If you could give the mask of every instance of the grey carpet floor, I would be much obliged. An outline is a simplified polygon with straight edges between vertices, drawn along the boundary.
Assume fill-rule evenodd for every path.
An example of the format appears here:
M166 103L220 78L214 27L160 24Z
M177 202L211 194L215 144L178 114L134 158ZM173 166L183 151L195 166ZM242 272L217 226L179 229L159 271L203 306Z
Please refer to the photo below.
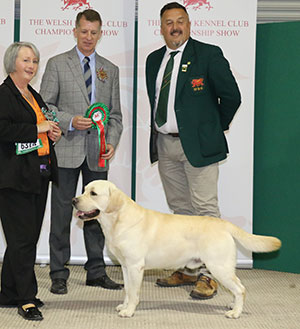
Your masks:
M155 285L156 278L169 275L171 271L154 270L146 271L141 291L140 303L133 318L119 318L114 308L123 300L123 291L113 291L95 287L85 286L85 272L82 266L70 266L71 275L68 284L69 293L65 295L55 295L50 293L49 267L36 265L36 272L39 285L39 297L45 302L45 306L41 308L44 318L41 322L27 321L17 314L17 309L0 309L0 329L30 328L53 329L64 329L68 328L77 329L157 329L161 328L184 329L243 329L300 329L300 275L287 273L259 270L237 270L237 274L246 288L246 299L243 313L239 319L234 320L225 318L226 305L231 301L231 294L220 286L216 298L204 301L197 301L190 298L189 293L193 287L162 288ZM108 266L107 271L110 277L116 281L122 282L122 274L119 266Z

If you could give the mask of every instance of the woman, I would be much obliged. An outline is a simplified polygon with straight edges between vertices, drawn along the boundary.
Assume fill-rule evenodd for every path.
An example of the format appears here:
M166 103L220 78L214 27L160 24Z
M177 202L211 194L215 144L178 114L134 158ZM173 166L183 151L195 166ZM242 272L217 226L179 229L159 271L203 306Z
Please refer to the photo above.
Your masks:
M48 109L41 97L29 84L36 74L39 62L39 52L33 44L26 42L17 42L9 46L4 55L4 66L8 76L0 87L0 215L7 246L4 256L1 277L0 307L18 307L18 313L26 320L42 320L43 316L38 307L43 306L43 302L36 298L37 292L37 283L34 271L37 244L42 224L46 204L49 181L57 182L57 164L53 144L61 137L61 132L56 122L47 121L41 109Z

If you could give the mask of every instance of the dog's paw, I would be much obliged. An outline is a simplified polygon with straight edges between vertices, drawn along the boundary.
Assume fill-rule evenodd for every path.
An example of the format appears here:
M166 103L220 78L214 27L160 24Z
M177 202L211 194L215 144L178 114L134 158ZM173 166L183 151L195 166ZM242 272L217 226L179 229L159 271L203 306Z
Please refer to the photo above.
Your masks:
M240 317L241 312L235 310L231 310L227 312L226 311L225 316L228 318L236 319Z
M128 317L128 318L133 316L134 314L134 310L131 310L127 308L125 309L123 309L119 311L118 315L121 317Z
M118 312L126 308L126 306L123 302L123 304L119 304L116 308L117 313Z

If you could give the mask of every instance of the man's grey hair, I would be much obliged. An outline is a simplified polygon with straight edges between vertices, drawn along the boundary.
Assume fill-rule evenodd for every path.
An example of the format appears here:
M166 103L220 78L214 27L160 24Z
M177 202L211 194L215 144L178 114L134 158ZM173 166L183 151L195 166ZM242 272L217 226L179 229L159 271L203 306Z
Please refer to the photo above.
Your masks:
M37 58L39 63L40 57L40 55L38 50L35 45L29 42L15 42L8 47L4 55L4 59L3 61L5 70L7 74L9 74L15 72L16 60L18 56L19 52L22 47L27 47L31 49Z

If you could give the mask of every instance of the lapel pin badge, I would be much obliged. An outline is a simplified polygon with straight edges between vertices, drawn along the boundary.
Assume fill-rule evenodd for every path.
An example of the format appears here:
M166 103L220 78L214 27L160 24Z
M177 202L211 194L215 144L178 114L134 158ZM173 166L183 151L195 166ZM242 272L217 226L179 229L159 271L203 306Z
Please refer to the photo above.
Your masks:
M182 64L182 72L187 72L188 66L192 63L190 62L190 61L186 63L188 64Z
M102 67L98 69L97 68L96 73L97 77L100 81L105 82L105 81L108 77L108 75L106 71L105 71L103 67Z

